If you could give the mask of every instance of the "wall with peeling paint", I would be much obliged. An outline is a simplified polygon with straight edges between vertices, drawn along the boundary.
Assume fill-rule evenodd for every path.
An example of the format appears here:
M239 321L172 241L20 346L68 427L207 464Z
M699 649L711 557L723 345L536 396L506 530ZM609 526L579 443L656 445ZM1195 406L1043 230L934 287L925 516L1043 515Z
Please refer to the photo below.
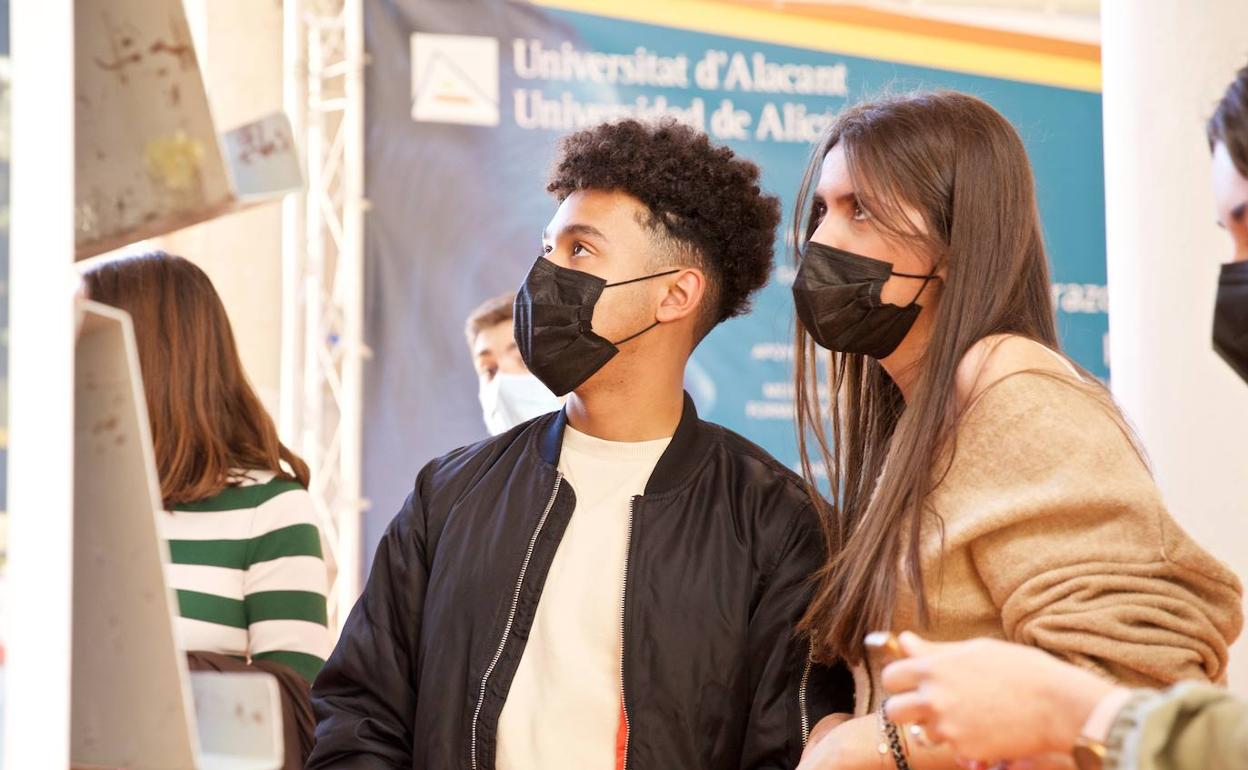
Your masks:
M153 7L145 0L79 0L75 13L75 128L76 185L75 192L76 248L79 257L90 256L125 244L214 216L231 204L231 189L219 149L190 33L179 3L168 0Z

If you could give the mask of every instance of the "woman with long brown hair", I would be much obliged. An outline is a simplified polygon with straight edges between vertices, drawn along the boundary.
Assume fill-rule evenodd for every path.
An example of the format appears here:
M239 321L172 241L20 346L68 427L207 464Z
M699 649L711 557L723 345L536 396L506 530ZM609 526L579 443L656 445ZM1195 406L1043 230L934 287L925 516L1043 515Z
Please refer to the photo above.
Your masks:
M868 632L915 630L940 641L990 636L1031 645L1125 683L1160 686L1179 679L1223 680L1228 646L1241 629L1240 586L1235 577L1191 540L1170 517L1122 415L1103 386L1061 353L1031 169L1020 136L1001 115L976 97L943 91L891 98L851 107L835 121L816 151L800 192L793 236L800 252L796 281L798 429L805 475L814 491L824 470L833 501L823 506L830 558L803 623L820 658L845 660L856 668L857 718L828 722L815 731L802 768L955 767L952 755L882 718L878 666L865 654L864 639Z
M169 514L162 519L171 559L166 578L178 595L180 640L186 649L285 665L311 683L332 646L326 614L327 577L313 502L307 491L309 472L306 464L279 441L275 426L246 379L225 310L206 273L184 258L158 252L102 263L83 275L88 298L126 310L133 320L163 502Z

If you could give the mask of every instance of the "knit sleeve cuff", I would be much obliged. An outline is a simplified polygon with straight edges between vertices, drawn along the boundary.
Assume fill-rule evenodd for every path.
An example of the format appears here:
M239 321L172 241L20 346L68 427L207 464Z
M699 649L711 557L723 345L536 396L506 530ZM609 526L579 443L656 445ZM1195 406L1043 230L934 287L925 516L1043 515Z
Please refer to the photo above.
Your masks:
M1162 693L1152 690L1135 690L1118 712L1110 728L1105 744L1107 752L1103 770L1125 770L1136 767L1138 760L1138 751L1141 732L1148 715L1172 695L1173 691Z

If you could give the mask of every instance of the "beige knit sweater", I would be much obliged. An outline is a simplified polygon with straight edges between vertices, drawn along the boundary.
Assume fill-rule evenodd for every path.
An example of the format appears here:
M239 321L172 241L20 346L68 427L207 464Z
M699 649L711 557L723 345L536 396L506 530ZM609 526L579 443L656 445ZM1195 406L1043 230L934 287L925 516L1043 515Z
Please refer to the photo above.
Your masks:
M924 524L921 551L932 624L920 629L914 596L901 580L893 631L913 630L935 640L958 640L986 636L1032 645L1131 685L1157 686L1183 679L1224 680L1229 646L1242 628L1241 585L1232 573L1194 542L1169 515L1147 468L1105 403L1082 383L1028 371L1008 377L987 389L964 413L956 433L947 475L929 497L930 507L943 521L943 538L934 516ZM878 671L858 670L860 715L879 706Z

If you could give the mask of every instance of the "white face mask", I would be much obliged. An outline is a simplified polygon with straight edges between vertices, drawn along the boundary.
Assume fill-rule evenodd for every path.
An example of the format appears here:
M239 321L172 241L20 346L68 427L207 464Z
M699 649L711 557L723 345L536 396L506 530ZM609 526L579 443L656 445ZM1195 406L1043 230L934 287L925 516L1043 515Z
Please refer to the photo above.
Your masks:
M561 401L533 375L529 373L517 374L497 373L491 381L481 386L479 396L485 423L492 435L498 435L528 420L561 409Z

